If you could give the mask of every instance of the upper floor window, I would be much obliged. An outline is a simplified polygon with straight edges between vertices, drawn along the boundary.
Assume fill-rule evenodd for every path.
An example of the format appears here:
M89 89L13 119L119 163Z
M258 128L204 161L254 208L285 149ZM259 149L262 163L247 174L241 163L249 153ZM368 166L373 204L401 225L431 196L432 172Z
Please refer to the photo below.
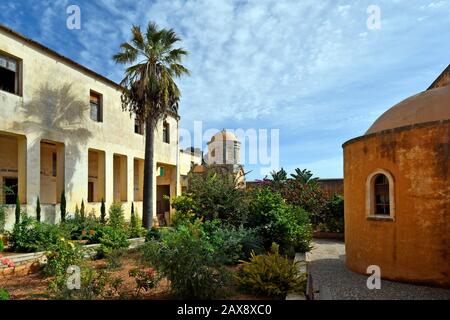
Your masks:
M91 90L90 95L90 118L94 121L98 122L102 122L102 114L103 116L102 107L102 95Z
M138 134L143 135L144 133L144 124L136 118L135 121L135 123L134 132Z
M367 202L366 209L368 217L372 217L389 218L393 219L395 210L394 203L394 181L392 175L388 172L384 170L378 170L378 171L370 175L367 182Z
M20 64L19 60L10 57L2 54L0 54L0 90L8 92L13 94L20 95Z
M214 148L211 152L211 157L215 157L215 150Z
M169 122L164 121L163 126L163 142L166 143L170 143L170 127L168 123Z

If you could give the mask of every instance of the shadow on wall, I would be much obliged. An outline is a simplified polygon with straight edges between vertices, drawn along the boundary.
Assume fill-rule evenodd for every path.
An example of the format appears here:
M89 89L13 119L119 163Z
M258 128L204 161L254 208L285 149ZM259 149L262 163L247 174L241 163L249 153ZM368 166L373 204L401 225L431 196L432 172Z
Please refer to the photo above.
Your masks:
M90 131L83 127L89 107L88 102L78 99L79 96L73 93L72 85L67 83L58 87L53 87L48 82L34 92L32 99L25 103L21 111L26 121L18 122L14 122L13 128L25 132L33 137L32 144L29 148L35 150L40 147L40 143L42 139L50 140L56 142L64 143L65 147L66 170L65 171L65 188L66 192L71 192L73 185L72 181L75 169L67 170L68 165L74 168L81 157L83 148L92 135Z

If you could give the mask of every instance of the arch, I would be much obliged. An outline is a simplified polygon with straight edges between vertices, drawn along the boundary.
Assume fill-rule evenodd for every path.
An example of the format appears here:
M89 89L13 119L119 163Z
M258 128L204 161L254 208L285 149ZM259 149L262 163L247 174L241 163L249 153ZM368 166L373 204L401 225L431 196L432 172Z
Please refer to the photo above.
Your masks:
M382 169L378 169L369 175L366 182L366 217L368 218L394 220L395 218L395 192L394 194L395 182L393 176L389 171Z

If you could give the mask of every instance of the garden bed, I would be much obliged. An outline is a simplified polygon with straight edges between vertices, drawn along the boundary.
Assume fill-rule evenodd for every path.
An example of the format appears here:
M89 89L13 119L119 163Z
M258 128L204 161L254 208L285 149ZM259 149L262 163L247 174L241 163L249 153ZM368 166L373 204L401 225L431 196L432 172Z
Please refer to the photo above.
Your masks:
M119 288L118 292L110 293L99 299L142 299L163 300L174 299L175 297L171 295L170 288L170 284L166 279L162 279L156 288L151 289L147 291L141 290L140 294L136 296L136 284L134 278L129 276L130 270L142 267L140 260L140 254L135 250L130 250L125 256L120 259L121 265L118 269L110 269L106 259L96 260L92 260L87 263L87 266L93 268L98 271L105 270L113 278L119 278L123 281ZM4 276L1 281L2 287L9 292L12 300L46 300L51 298L48 292L48 286L53 278L45 276L42 272L39 271L33 274L13 275ZM228 290L229 294L225 299L238 300L267 300L270 298L252 295L240 292L236 286L231 286ZM237 271L239 266L233 266L229 269Z

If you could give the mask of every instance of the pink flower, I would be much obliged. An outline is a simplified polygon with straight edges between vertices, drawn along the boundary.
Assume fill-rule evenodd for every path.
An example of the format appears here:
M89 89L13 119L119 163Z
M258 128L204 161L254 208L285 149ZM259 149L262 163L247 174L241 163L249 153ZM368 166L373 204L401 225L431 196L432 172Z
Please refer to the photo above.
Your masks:
M15 264L11 261L8 265L8 267L11 267L9 268L15 267Z

